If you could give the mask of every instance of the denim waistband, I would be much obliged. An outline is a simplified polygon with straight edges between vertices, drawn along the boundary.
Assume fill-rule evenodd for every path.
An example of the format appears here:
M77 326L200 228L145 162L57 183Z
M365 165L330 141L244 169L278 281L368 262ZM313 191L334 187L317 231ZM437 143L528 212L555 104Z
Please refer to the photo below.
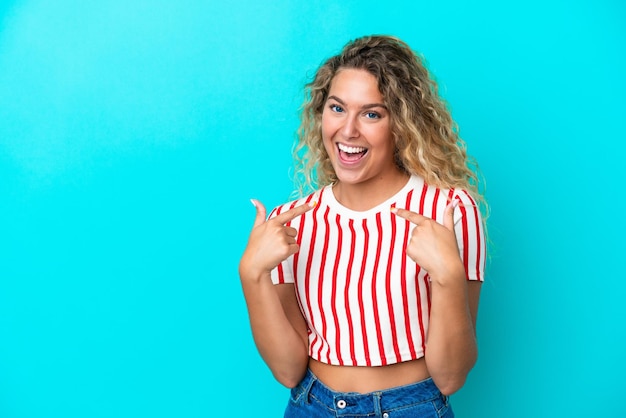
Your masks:
M416 383L368 393L346 392L340 392L332 390L319 380L309 369L300 384L304 396L313 396L330 410L334 410L338 416L359 413L380 413L380 411L390 410L400 407L434 400L443 396L430 377L426 379Z

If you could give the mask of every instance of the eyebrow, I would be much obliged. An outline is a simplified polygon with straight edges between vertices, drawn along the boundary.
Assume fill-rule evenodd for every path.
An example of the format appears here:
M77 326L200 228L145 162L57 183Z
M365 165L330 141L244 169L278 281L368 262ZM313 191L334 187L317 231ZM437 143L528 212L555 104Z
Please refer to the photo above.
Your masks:
M387 106L383 104L379 103L374 103L370 104L362 105L362 109L369 109L377 107L380 107L386 110L388 110ZM346 106L345 102L338 98L337 96L332 95L328 97L328 100L332 99L340 103L341 105Z

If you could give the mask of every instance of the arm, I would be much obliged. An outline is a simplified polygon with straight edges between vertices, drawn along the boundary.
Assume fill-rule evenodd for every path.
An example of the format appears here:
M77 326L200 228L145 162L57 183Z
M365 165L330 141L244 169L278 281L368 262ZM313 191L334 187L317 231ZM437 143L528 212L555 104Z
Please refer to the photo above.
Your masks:
M449 277L449 281L432 278L432 295L429 328L427 337L425 358L427 367L435 383L445 395L450 395L462 387L477 358L477 347L475 330L481 282L467 282L464 275L458 275L458 280L452 281L453 277Z
M242 284L248 310L253 336L259 352L277 380L285 386L292 388L301 380L305 373L308 362L307 341L307 332L305 323L296 301L293 285L289 284L273 285L268 275L261 280L257 281L248 281L242 277Z
M295 239L296 231L284 224L310 209L310 205L302 205L284 213L269 221L265 221L265 209L260 202L254 202L257 209L257 217L246 248L240 262L239 272L244 295L247 305L254 340L262 357L280 383L288 387L294 387L305 374L308 361L306 324L299 309L292 284L275 285L271 282L270 273L273 268L299 249Z
M428 271L431 279L431 307L428 334L426 338L426 348L425 359L428 370L435 383L444 394L450 395L462 387L470 370L476 362L477 352L475 329L481 283L477 281L467 281L464 265L460 255L455 236L453 214L455 204L451 203L445 208L443 225L421 215L401 209L395 209L396 214L416 224L407 249L407 255Z

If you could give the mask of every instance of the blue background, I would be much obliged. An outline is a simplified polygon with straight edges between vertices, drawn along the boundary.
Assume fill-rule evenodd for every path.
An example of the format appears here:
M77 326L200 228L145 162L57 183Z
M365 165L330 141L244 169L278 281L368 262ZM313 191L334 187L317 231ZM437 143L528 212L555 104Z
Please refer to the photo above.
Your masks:
M480 360L453 401L459 417L617 416L623 410L626 340L623 162L626 83L626 8L622 1L355 1L317 3L308 1L141 1L17 0L0 3L0 416L4 418L167 417L247 416L260 409L268 417L280 416L289 394L271 376L253 346L236 268L255 214L249 198L258 198L271 207L289 198L291 151L303 85L321 61L354 37L372 33L396 34L425 54L470 148L487 177L492 254L479 315Z

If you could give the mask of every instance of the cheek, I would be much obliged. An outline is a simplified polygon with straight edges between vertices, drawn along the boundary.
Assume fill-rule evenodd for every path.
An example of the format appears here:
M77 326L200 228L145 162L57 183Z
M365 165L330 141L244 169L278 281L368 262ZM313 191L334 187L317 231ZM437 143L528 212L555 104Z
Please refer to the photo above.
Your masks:
M323 131L322 133L322 137L324 149L326 150L326 152L329 156L334 154L333 149L334 146L328 136L325 135Z
M395 142L392 134L388 128L384 127L376 127L376 129L370 132L371 138L376 138L377 144L381 147L389 149L395 149Z
M326 145L326 142L331 140L333 136L333 133L335 130L332 123L329 119L322 117L321 130L323 140Z

